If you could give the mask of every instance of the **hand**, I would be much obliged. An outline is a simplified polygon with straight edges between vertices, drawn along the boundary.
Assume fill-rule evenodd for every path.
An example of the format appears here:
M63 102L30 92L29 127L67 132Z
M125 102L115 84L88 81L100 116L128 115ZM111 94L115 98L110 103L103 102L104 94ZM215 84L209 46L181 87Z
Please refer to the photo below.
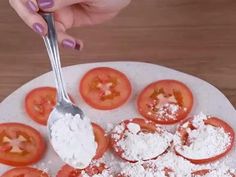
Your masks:
M46 35L48 30L47 25L43 18L38 14L39 10L42 10L46 12L54 12L55 16L55 24L58 37L58 41L62 46L76 49L80 50L83 45L80 40L73 37L66 33L66 30L70 28L85 25L91 25L100 23L109 19L115 16L121 9L125 7L129 4L130 0L9 0L11 5L27 25L42 36Z

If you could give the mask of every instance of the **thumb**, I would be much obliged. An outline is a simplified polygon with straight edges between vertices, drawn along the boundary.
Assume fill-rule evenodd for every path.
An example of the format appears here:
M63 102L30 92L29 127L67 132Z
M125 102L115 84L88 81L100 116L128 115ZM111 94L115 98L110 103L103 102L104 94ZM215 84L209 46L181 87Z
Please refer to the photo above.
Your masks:
M87 1L85 0L37 0L38 5L41 10L49 12L55 11L64 7L72 5L77 3L81 3Z

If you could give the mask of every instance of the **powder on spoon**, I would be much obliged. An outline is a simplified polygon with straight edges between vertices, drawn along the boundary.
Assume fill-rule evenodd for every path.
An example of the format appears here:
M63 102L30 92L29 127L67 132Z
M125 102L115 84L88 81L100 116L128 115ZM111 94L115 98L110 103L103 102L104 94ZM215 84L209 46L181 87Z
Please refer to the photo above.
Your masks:
M52 145L54 149L62 159L64 161L69 164L75 168L82 169L88 166L95 155L97 146L90 121L87 117L83 117L83 121L78 114L74 116L68 113L64 115L66 116L61 117L52 125L50 129L51 131L51 139Z

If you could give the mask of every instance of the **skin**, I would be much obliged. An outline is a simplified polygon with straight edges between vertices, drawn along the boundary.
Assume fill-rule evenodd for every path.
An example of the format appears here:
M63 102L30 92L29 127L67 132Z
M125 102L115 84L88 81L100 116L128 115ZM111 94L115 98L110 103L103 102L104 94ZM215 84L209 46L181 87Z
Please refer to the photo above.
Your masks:
M47 34L47 24L39 14L39 10L47 12L54 12L55 21L56 29L58 36L58 42L62 45L64 40L69 40L78 45L79 45L81 49L83 45L81 41L70 35L65 31L73 27L77 27L87 25L93 25L98 24L110 19L116 15L117 15L120 10L127 6L130 2L130 0L53 0L53 6L49 8L43 8L40 4L40 0L9 0L9 2L12 7L25 23L31 28L35 30L33 26L36 24L40 24L43 30L37 33L43 36ZM35 8L29 8L29 4L33 5ZM72 48L76 48L75 44Z

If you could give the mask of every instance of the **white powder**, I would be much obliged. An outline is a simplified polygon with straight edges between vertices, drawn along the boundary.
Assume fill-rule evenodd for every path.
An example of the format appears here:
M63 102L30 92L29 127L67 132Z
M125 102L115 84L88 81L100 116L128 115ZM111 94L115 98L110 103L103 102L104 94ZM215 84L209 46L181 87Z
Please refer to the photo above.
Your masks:
M128 126L127 127L130 132L134 134L137 134L141 129L139 125L134 123L130 123L126 125Z
M128 163L125 166L121 172L125 177L167 177L165 176L174 177L191 177L191 173L195 166L188 161L183 158L176 155L172 152L169 152L159 157L158 159L147 162L143 162L143 163L139 162L134 164Z
M74 167L80 169L87 167L90 163L92 159L95 155L97 146L94 136L91 124L88 118L86 117L85 116L83 120L80 119L80 115L76 115L74 116L70 114L66 114L65 117L62 117L57 120L52 126L50 130L51 130L51 139L52 145L55 150L62 159L64 161Z
M193 126L197 128L203 126L204 126L204 120L208 119L207 118L207 117L204 113L201 112L197 115L195 115L192 121Z
M120 128L121 124L117 126L119 127L114 129L115 133L117 131L123 130L124 135L123 135L122 139L120 139L121 137L117 134L112 135L113 138L117 139L117 145L122 148L125 152L121 155L126 159L131 161L135 161L151 159L161 154L169 147L172 140L172 134L160 128L157 128L157 131L153 133L140 132L140 128L141 129L139 125L135 123L130 123L127 125L128 129L126 131L125 128Z
M199 128L193 130L189 129L187 129L188 135L188 142L190 142L186 145L182 145L181 138L181 137L178 132L174 137L174 143L176 151L181 154L187 158L196 159L204 159L212 157L220 154L225 151L230 144L230 136L225 132L223 128L217 127L215 127L211 125L205 125L203 121L207 118L202 114L198 116L195 116L193 120L194 126L198 127Z
M108 170L103 170L102 173L93 175L92 176L87 174L88 173L82 173L82 176L80 177L113 177L109 172Z

